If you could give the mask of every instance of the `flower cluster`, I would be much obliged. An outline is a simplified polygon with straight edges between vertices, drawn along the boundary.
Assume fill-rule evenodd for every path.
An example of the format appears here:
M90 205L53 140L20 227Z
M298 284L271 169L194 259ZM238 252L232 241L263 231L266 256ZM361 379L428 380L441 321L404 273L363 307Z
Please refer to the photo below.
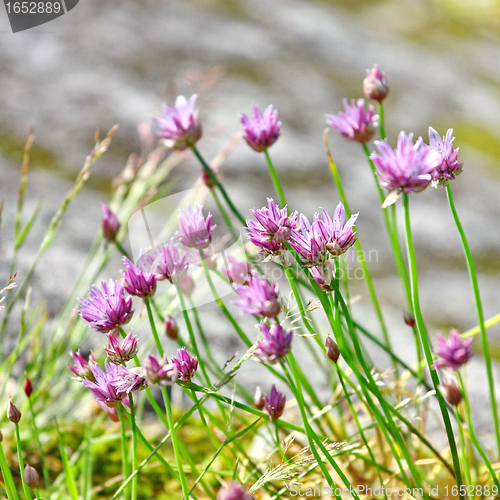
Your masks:
M208 214L207 219L203 215L202 208L199 204L195 209L189 207L184 211L181 214L179 218L179 231L178 236L182 244L190 248L194 248L200 250L207 248L210 244L212 238L211 231L216 227L211 225L211 214Z
M241 124L244 129L243 138L251 148L258 152L262 152L266 150L276 142L280 134L281 122L278 121L278 112L274 110L272 105L268 106L263 115L258 107L254 103L252 110L252 116L251 118L241 112L240 116Z
M111 408L117 407L131 392L143 389L147 386L146 380L138 373L124 366L111 363L106 360L104 372L97 364L90 367L95 380L83 379L83 383L93 395L95 399L100 405L104 405Z
M435 169L432 174L433 180L437 186L444 186L451 180L455 179L462 171L463 163L458 163L458 156L459 148L454 149L452 144L454 140L453 133L453 129L449 129L443 139L436 130L429 126L429 139L430 147L436 150L439 154L441 158L441 162Z
M277 390L275 385L273 383L269 396L264 396L264 406L265 410L269 416L272 420L276 420L280 418L283 413L286 401L286 396Z
M264 316L270 318L276 317L281 312L281 305L279 295L279 286L274 282L270 284L265 278L261 278L254 269L248 277L246 284L236 288L236 291L242 299L235 301L235 305L239 306L243 313L258 316Z
M254 355L258 357L264 363L274 364L285 357L291 350L291 345L293 337L293 332L284 330L280 324L273 324L270 329L266 323L261 323L260 328L263 337L256 342L258 346L254 351Z
M359 214L352 215L347 222L345 221L346 215L345 208L340 202L335 210L333 220L323 208L323 219L316 213L314 217L312 225L307 218L302 214L300 218L300 231L296 232L290 242L291 245L303 261L304 265L308 267L314 267L322 264L331 258L337 257L344 253L353 245L357 238L353 228Z
M268 208L264 207L260 209L253 209L252 213L256 220L247 219L248 239L259 248L259 252L269 256L279 256L286 249L285 244L290 238L297 227L298 223L298 212L294 212L288 216L287 206L281 209L273 200L268 198Z
M435 350L438 357L432 365L436 368L449 368L456 371L464 364L472 358L473 352L471 348L473 340L472 336L464 340L456 329L452 329L447 340L440 334L438 334Z
M336 115L326 115L328 124L349 140L364 144L373 138L379 119L378 115L374 115L374 108L370 104L366 110L363 98L356 101L352 99L350 105L346 98L343 101L345 112L341 112Z
M81 317L86 320L91 327L102 333L107 333L128 323L131 319L134 312L132 309L132 298L125 299L124 294L125 290L122 282L115 282L110 279L108 283L102 282L100 288L94 285L89 290L90 299L79 299L81 303L80 312Z
M401 132L398 137L397 145L394 151L386 141L374 141L379 153L372 153L371 158L376 168L376 173L381 187L390 191L409 193L422 191L431 183L434 171L442 162L440 154L434 149L424 144L420 137L415 143L412 135Z
M175 106L172 108L165 104L163 109L164 117L155 120L160 129L159 135L164 139L167 147L177 150L182 150L194 146L201 136L201 126L198 119L198 112L195 110L197 95L193 95L188 101L184 96L179 96L176 101Z

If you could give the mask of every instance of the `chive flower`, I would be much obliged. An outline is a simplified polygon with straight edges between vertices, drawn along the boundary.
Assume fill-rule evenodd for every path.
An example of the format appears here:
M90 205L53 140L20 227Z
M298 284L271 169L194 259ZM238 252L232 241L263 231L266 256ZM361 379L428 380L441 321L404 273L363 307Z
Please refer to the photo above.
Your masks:
M195 145L201 136L201 126L198 119L198 111L195 109L197 97L195 93L188 101L184 96L178 96L174 107L172 108L165 104L163 108L164 117L155 120L160 129L159 135L163 138L167 147L176 150L184 150Z
M454 180L462 171L463 163L458 163L457 158L458 158L459 148L454 149L452 144L455 138L453 136L453 129L449 129L443 139L434 128L429 127L429 137L430 147L437 151L441 158L441 162L435 169L432 174L434 186L444 187L450 180Z
M269 396L265 396L264 399L265 410L269 416L272 420L276 420L280 418L283 413L286 401L286 396L277 390L275 385L273 383Z
M107 333L128 323L131 319L134 312L132 309L132 298L125 299L124 293L125 289L122 282L116 282L110 279L108 283L102 281L100 289L94 284L89 290L89 299L79 299L81 304L79 309L81 317L88 322L89 326L102 333Z
M281 312L281 304L279 294L279 288L276 282L269 283L265 278L260 277L256 271L252 271L247 280L246 285L238 286L235 291L241 298L233 303L239 307L244 314L248 314L256 316L263 316L271 318L275 317Z
M287 332L280 324L273 323L270 329L264 321L260 326L262 338L257 340L257 347L253 353L261 362L265 363L274 364L278 361L282 360L291 350L293 335L292 331Z
M196 209L189 207L184 211L182 211L179 217L179 229L178 236L182 244L190 248L195 248L199 250L205 249L210 245L212 237L211 231L216 227L211 225L211 216L210 212L206 218L203 215L203 206L197 205Z
M464 364L474 356L471 347L474 338L470 337L464 340L456 329L451 329L449 335L450 336L446 339L440 334L437 335L437 341L435 351L438 357L433 364L433 368L449 368L456 371Z
M268 106L263 115L257 105L254 104L252 108L252 116L250 117L242 113L240 115L241 124L244 130L243 138L251 148L258 152L265 151L276 142L280 135L281 122L278 121L278 111L274 110L272 105Z
M363 144L369 142L373 137L378 124L379 115L374 115L374 108L370 104L366 110L363 98L356 101L353 99L349 105L347 99L343 99L343 103L345 111L335 114L326 115L327 123L331 126L347 139L353 141Z
M386 98L389 92L389 86L386 78L384 73L380 71L376 63L371 70L366 70L366 76L363 81L363 89L365 96L369 99L375 100L380 103Z

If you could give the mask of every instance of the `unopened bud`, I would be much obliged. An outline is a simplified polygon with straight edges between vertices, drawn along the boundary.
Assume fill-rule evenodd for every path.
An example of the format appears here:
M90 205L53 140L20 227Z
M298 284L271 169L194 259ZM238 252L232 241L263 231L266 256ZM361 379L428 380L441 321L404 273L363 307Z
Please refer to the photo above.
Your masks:
M338 346L334 340L329 336L327 336L325 343L325 350L328 358L335 363L337 363L340 353Z
M254 397L254 404L257 409L261 410L263 409L265 404L262 392L260 386L257 386L256 389Z
M191 296L193 292L195 287L195 283L193 279L189 273L188 272L180 284L179 286L183 294L189 297Z
M447 379L443 384L446 400L453 406L458 406L462 400L462 396L461 392L456 383L454 379Z
M380 70L375 64L371 71L367 71L366 77L363 81L363 89L365 94L367 98L372 99L380 103L386 98L389 92L389 86L386 79L384 74Z
M405 324L412 328L415 327L416 323L416 321L414 317L411 313L407 312L405 312L404 317Z
M12 403L11 398L9 398L9 402L7 412L7 416L9 420L16 424L18 424L21 418L21 413L17 407Z
M119 222L116 216L110 209L108 205L104 204L102 206L102 219L101 224L104 238L110 242L114 242L120 226Z
M24 385L24 391L28 399L33 391L33 389L30 380L27 376Z
M39 481L39 475L35 468L34 468L28 464L26 464L23 475L25 483L31 488L33 489L38 487Z
M203 182L209 189L213 189L215 185L215 184L211 177L207 172L205 168L203 168L202 171L202 178ZM212 172L213 174L213 169Z
M178 337L179 330L176 322L174 318L170 315L168 315L165 320L165 330L166 336L175 341Z

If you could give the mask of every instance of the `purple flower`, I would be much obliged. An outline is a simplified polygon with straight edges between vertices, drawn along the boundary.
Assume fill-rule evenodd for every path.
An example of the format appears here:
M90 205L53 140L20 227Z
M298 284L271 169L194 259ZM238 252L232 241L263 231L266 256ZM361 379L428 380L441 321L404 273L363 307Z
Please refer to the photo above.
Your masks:
M76 354L70 351L70 355L75 365L75 366L66 365L78 378L85 379L94 380L94 376L91 369L92 367L98 365L95 361L92 351L89 356L88 361L78 350Z
M345 112L341 112L335 115L326 115L327 123L349 140L361 143L365 143L371 140L378 125L378 115L373 114L374 110L373 106L369 105L367 110L365 110L365 104L363 99L359 99L356 103L354 99L352 99L350 106L346 98L343 101Z
M229 253L227 256L227 269L224 269L224 272L231 282L238 283L236 284L242 285L246 284L249 276L250 270L250 265L245 261L240 261L231 255Z
M380 103L386 98L389 92L389 86L386 79L385 75L380 70L376 63L371 70L366 70L366 76L363 82L363 88L365 96L369 99L375 100Z
M188 273L179 285L182 293L188 297L190 297L191 296L193 292L195 287L195 283L191 275L191 274Z
M109 361L117 365L120 365L134 358L138 351L138 341L137 336L132 336L133 332L132 328L130 332L126 337L120 346L120 343L112 333L108 334L109 346L105 348Z
M146 383L145 379L135 372L123 366L114 365L106 361L105 366L106 371L101 370L99 366L92 366L92 372L96 382L86 379L83 380L84 385L89 389L98 403L112 408L118 406L121 402L130 392L142 389L146 387Z
M211 242L211 231L216 227L211 225L211 214L209 213L206 219L204 218L201 205L197 205L196 209L189 207L184 211L181 214L179 218L179 226L180 232L178 236L183 245L191 248L195 248L199 250L207 248Z
M126 269L121 271L125 282L124 289L131 295L143 298L152 297L156 290L156 280L157 282L156 274L143 271L134 265L128 258L124 257L123 259Z
M386 141L374 141L380 153L372 153L371 158L376 168L376 173L381 187L390 191L395 191L400 193L419 192L423 190L431 183L433 171L442 161L439 153L434 149L424 144L420 137L414 144L412 133L407 135L401 131L398 137L397 147L393 150Z
M171 359L171 363L175 365L177 369L178 373L178 378L183 381L189 381L194 375L198 367L198 362L197 358L189 354L185 347L181 347L183 348L177 350L177 356Z
M236 291L241 298L233 303L240 307L243 313L258 316L260 315L271 318L277 316L281 310L281 305L279 297L279 288L276 282L270 284L265 278L261 278L255 270L248 276L247 284L237 287Z
M114 242L120 226L119 222L116 216L110 209L108 205L103 203L102 206L102 219L101 224L104 238L109 241Z
M172 238L169 243L158 246L155 250L151 250L141 255L138 260L138 267L144 271L152 273L156 275L156 280L160 281L166 279L175 285L180 284L186 275L189 265L186 253L180 254Z
M107 284L101 281L101 289L94 285L89 290L90 299L79 299L81 304L80 311L81 317L87 321L91 327L102 333L106 333L123 325L128 323L131 319L134 312L132 309L132 298L124 298L124 288L121 282L115 282L111 279Z
M437 166L432 174L433 180L437 186L445 186L449 180L454 180L462 171L463 163L458 163L457 159L459 150L459 148L454 149L452 143L454 139L453 134L453 129L448 129L445 137L443 138L438 134L436 130L429 126L429 135L430 147L436 150L441 155L441 163Z
M254 350L254 354L263 362L273 364L282 359L291 351L291 345L293 337L293 331L287 332L278 323L273 323L270 329L264 321L260 326L262 338L257 341L258 348Z
M332 280L333 276L333 269L334 263L330 260L329 260L318 266L312 267L310 269L311 274L315 280L322 290L328 293L332 293L334 289L331 285Z
M279 255L285 248L284 243L290 239L297 226L298 218L298 214L296 211L288 215L286 206L281 209L272 199L268 198L268 208L257 209L253 209L252 213L256 220L247 219L248 237L253 244L260 248L259 252L269 255Z
M353 245L357 238L353 227L359 214L352 215L346 223L345 220L346 214L343 204L339 203L334 213L333 220L323 208L323 221L318 214L314 214L314 219L312 225L305 216L301 214L300 231L294 233L290 241L291 245L301 258L305 267L315 267L324 263L331 258L335 258L344 253Z
M193 146L201 138L201 126L198 119L198 112L195 108L197 96L195 93L188 101L184 96L178 96L174 109L165 104L163 108L164 117L155 120L160 129L159 135L164 138L167 147L177 150L183 150Z
M178 375L177 366L173 363L169 363L166 356L159 359L150 354L143 364L144 364L145 376L149 383L154 384L158 384L162 386L173 385L177 379Z
M453 328L450 332L448 339L446 339L439 333L437 337L437 343L435 348L435 352L438 356L433 365L434 368L450 368L456 371L472 357L473 353L471 349L473 338L462 339L458 331Z
M217 494L216 500L254 500L254 495L249 492L246 492L238 483L232 482L228 487L220 489Z
M283 413L286 401L286 396L277 390L275 385L273 383L269 396L265 396L264 399L265 409L271 419L274 420L279 419Z
M268 106L263 115L255 103L252 108L252 118L242 113L240 115L241 124L244 129L243 138L251 148L258 152L262 152L266 150L276 142L279 137L280 133L281 122L278 122L278 111L274 110L272 105Z

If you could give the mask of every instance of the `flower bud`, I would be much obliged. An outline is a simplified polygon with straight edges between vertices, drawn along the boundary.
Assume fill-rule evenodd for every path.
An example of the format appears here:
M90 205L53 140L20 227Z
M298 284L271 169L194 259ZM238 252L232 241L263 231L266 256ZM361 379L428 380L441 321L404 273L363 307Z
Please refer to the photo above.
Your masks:
M23 477L26 484L31 488L37 488L39 483L39 475L35 468L34 468L28 464L26 464L24 471Z
M191 296L193 292L195 287L195 283L191 275L188 272L180 284L179 286L183 294L189 297Z
M102 219L101 224L104 238L110 242L114 242L120 226L119 222L115 214L110 210L109 206L103 203L102 208Z
M446 400L453 406L458 406L462 400L462 396L461 392L456 383L455 380L450 378L446 380L443 384Z
M265 404L261 388L260 386L257 386L255 391L254 400L254 404L257 409L261 410L263 409Z
M165 320L165 330L166 336L175 341L178 337L179 330L176 322L174 318L170 315L168 315Z
M27 397L29 398L33 390L30 380L27 376L24 385L24 391Z
M215 185L215 184L211 177L207 172L205 168L202 168L202 175L201 175L203 183L210 189L213 189ZM215 174L212 168L211 170L215 177Z
M389 91L389 87L386 79L384 74L380 70L376 64L375 64L371 71L367 70L366 78L363 81L363 88L365 96L370 99L374 100L380 103L387 97Z
M12 403L11 398L9 398L9 403L7 411L7 416L10 421L16 424L18 424L21 418L21 413L17 407Z
M329 336L327 336L325 343L325 348L326 354L329 359L335 363L337 363L338 359L339 359L340 353L338 346L334 340Z
M413 315L409 312L405 312L404 317L405 324L412 328L416 326L416 321Z

